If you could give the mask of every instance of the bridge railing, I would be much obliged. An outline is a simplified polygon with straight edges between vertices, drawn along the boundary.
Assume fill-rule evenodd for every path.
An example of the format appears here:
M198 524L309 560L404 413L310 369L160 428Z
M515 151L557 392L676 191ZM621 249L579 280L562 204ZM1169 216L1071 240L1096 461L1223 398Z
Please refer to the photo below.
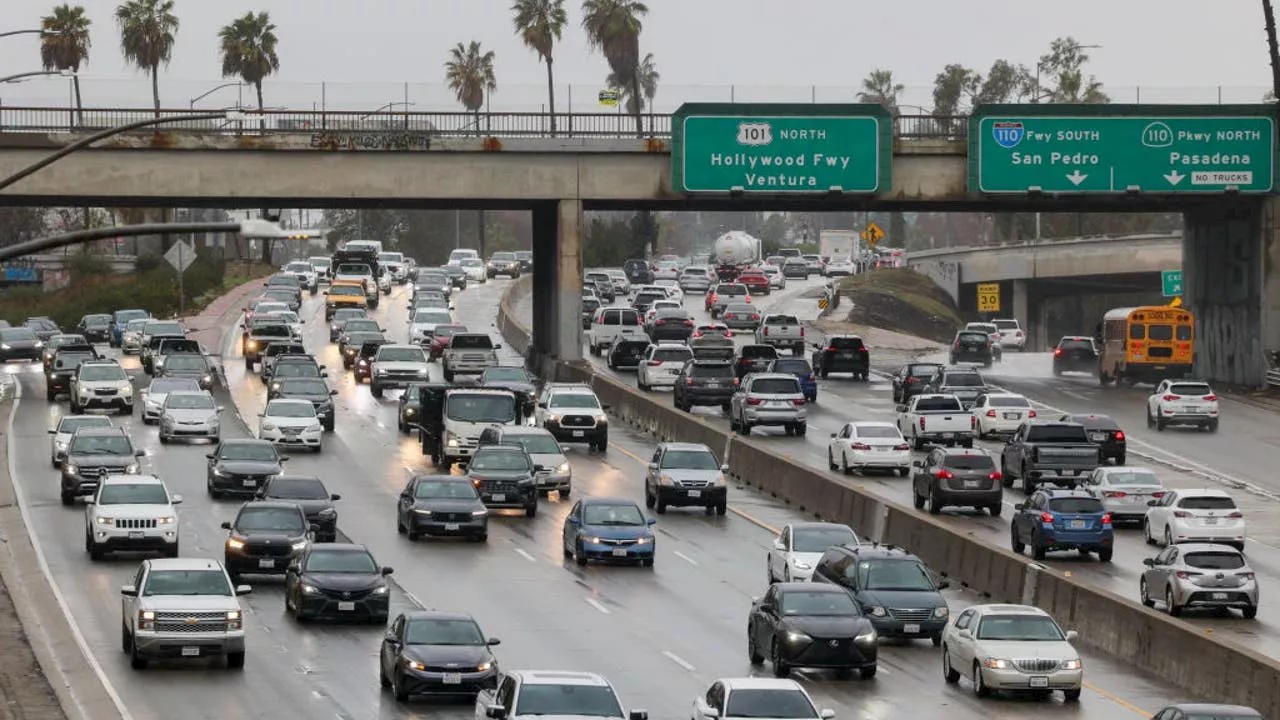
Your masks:
M325 144L325 135L413 136L434 137L513 137L542 138L553 137L551 114L536 112L361 112L266 110L261 113L252 112L243 120L193 120L163 125L162 131L238 135L293 135L310 137L318 145ZM0 106L0 133L42 133L93 132L157 116L156 110L144 108L86 108L80 111L64 108ZM671 114L646 113L639 116L615 113L555 113L555 138L669 138L671 134ZM964 140L967 135L967 118L960 116L901 115L895 118L895 138L907 140L931 139ZM163 109L157 113L165 117L192 115L193 110ZM140 133L156 132L145 128Z

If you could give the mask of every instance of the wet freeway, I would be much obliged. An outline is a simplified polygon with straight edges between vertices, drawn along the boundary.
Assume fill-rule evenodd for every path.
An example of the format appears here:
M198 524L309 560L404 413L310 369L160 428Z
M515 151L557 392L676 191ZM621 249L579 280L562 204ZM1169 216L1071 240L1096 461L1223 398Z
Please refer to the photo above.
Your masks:
M396 392L379 402L342 372L335 347L328 343L320 303L310 297L304 306L307 345L330 369L330 382L337 390L337 426L320 456L294 455L289 472L318 474L339 495L340 533L369 547L379 562L394 567L393 610L424 607L472 612L487 635L500 637L499 660L507 668L534 667L597 671L612 679L627 707L648 709L654 718L687 718L693 699L718 677L760 673L746 659L744 631L749 602L764 589L763 557L779 526L800 518L778 504L740 489L730 491L734 512L721 518L696 512L670 512L657 525L659 555L654 570L573 565L561 556L559 535L569 503L553 495L535 518L495 517L487 545L407 540L396 533L392 514L396 498L410 473L431 470L414 440L396 433ZM257 580L248 602L248 661L243 674L200 662L133 671L120 649L120 591L137 565L133 558L91 563L83 549L84 508L59 505L56 474L49 464L49 426L67 406L44 403L38 367L8 366L22 388L9 436L14 475L29 506L36 537L96 661L136 719L286 717L391 718L471 716L471 703L418 702L400 706L378 686L376 653L383 629L370 626L297 624L285 614L280 581ZM876 719L948 716L959 719L1048 717L1131 718L1148 716L1178 691L1134 674L1105 658L1084 654L1088 685L1081 704L973 698L967 683L943 685L938 651L927 643L883 647L880 674L872 681L840 681L825 673L797 673L819 702L844 718ZM203 491L207 446L159 445L155 428L121 419L147 453L143 469L160 475L186 500L180 508L183 555L220 558L225 535L218 525L234 515L235 502L210 500ZM615 427L607 455L570 448L575 495L642 497L640 478L652 442ZM264 393L258 377L245 374L236 342L229 342L224 351L230 392L218 394L244 418L256 418ZM458 320L477 330L491 326L504 281L465 291ZM394 341L405 337L407 315L403 291L397 290L377 313ZM247 436L249 430L229 412L223 426L224 438ZM961 593L950 593L953 611L972 600Z
M1159 432L1145 427L1144 405L1148 387L1132 389L1101 388L1088 375L1054 377L1049 354L1009 352L985 374L989 384L1025 395L1043 411L1088 412L1113 415L1127 434L1129 466L1146 466L1158 474L1167 486L1176 488L1225 487L1235 498L1249 522L1248 561L1258 574L1261 587L1261 605L1256 620L1243 620L1238 613L1187 611L1182 620L1211 630L1273 657L1280 657L1280 604L1273 600L1280 585L1280 480L1267 476L1267 460L1280 440L1274 430L1277 415L1250 405L1224 400L1220 432L1213 435L1175 427ZM830 436L851 420L896 421L896 411L888 375L914 356L911 352L870 347L873 373L868 383L858 382L837 374L819 382L818 403L809 407L807 436L786 437L780 428L754 428L752 435L801 463L827 469ZM1157 549L1144 544L1141 529L1117 528L1115 554L1110 564L1072 553L1051 553L1045 564L1137 601L1142 560L1155 555ZM998 546L1010 547L1009 512L998 518L966 509L944 509L942 519ZM803 322L817 317L816 299L804 297L822 284L815 279L806 283L791 281L787 289L754 300L766 312L794 313ZM912 499L910 478L880 475L843 476L830 470L833 479L855 485L885 499L909 506ZM728 422L717 407L695 407L692 412L728 430ZM684 304L699 323L711 321L704 312L701 294L685 298ZM610 371L601 358L590 357L598 371L635 383L635 371ZM1006 490L1006 512L1024 497L1019 489ZM999 456L1002 443L979 440L978 445ZM515 311L526 324L531 312L527 298ZM921 361L946 362L944 353L919 355ZM659 389L652 392L670 402L670 391ZM738 343L749 342L750 333L738 333Z

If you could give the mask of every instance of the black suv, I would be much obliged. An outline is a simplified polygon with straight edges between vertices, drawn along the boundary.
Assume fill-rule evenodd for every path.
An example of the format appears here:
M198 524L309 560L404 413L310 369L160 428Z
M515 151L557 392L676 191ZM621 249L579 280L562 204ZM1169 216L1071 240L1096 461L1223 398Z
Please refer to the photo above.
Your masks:
M284 381L288 379L301 378L321 379L327 377L326 366L319 364L313 356L305 354L284 354L278 356L272 366L270 381L268 390L280 390Z
M892 376L893 399L896 404L908 404L912 397L926 392L925 388L931 379L943 366L937 363L908 363Z
M772 345L756 344L743 345L738 351L734 365L735 376L739 380L748 374L753 373L767 372L769 367L779 356L776 348Z
M960 400L964 409L969 410L976 402L979 396L986 394L986 383L980 372L971 367L945 367L938 370L930 380L925 389L926 393L953 395Z
M96 350L91 345L67 345L59 348L55 354L46 375L46 393L48 402L53 402L59 394L68 394L71 390L71 381L80 363L98 359Z
M673 387L673 406L690 413L694 405L708 406L719 405L726 413L729 409L731 398L735 390L735 379L734 366L729 362L718 360L695 359L686 363L681 370Z
M1002 476L992 456L984 449L950 448L935 447L923 460L913 461L913 503L915 508L922 509L927 505L931 514L940 514L942 507L955 506L972 507L979 510L986 508L993 517L1002 513L1003 491Z
M986 333L975 331L960 331L955 336L950 353L950 364L955 365L961 363L979 363L986 367L991 367L993 360L993 354L990 336Z
M812 356L812 365L815 371L821 378L826 379L830 373L851 373L855 378L865 381L869 378L870 362L869 353L861 337L854 335L829 336L823 345L814 344L815 350Z
M1089 440L1100 447L1102 461L1112 460L1115 465L1124 465L1126 461L1127 442L1125 434L1114 419L1107 415L1083 414L1064 414L1057 419L1061 422L1077 423L1084 426L1088 433Z
M1085 336L1064 336L1059 342L1053 353L1053 373L1058 376L1066 372L1083 372L1092 374L1097 372L1099 357L1093 338Z
M491 508L508 508L523 509L527 517L535 517L538 507L538 495L535 474L549 469L535 466L523 446L518 444L492 444L478 447L468 464L466 474L476 488L484 504Z
M234 521L222 523L221 528L230 531L225 544L224 565L234 585L243 574L262 574L283 575L290 563L307 545L312 536L313 529L300 506L294 502L258 501L242 505Z
M278 324L266 324L250 328L243 341L243 355L246 371L252 371L261 358L261 354L267 345L274 342L287 342L293 339L292 331L288 325Z
M138 459L144 452L135 447L128 433L124 428L108 427L85 427L77 430L71 437L61 469L61 503L66 506L72 505L76 497L90 496L95 493L102 478L111 474L137 474L140 470Z
M632 258L626 261L623 266L623 270L629 282L633 285L643 285L652 283L654 279L654 274L649 264L645 260Z
M316 542L336 542L338 514L333 502L340 501L341 495L331 494L320 479L314 476L290 475L279 475L269 479L258 491L255 496L256 500L278 501L296 504L301 508L309 523L312 524Z
M268 393L268 400L281 398L301 399L311 401L315 408L317 416L326 431L334 431L335 413L332 397L337 394L337 390L331 390L322 378L312 378L292 377L290 378L281 378L270 387Z
M949 608L940 590L949 586L948 581L935 579L934 575L919 558L902 549L889 545L845 545L831 547L825 551L814 570L811 581L839 585L852 594L881 637L914 638L930 638L935 646L941 645L941 634L949 619Z

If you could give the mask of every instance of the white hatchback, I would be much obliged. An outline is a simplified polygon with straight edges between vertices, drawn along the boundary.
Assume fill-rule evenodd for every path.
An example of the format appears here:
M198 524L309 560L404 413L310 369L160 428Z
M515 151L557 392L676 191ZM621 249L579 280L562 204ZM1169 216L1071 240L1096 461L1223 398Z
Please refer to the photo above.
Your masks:
M896 471L904 477L910 472L912 459L910 446L897 427L889 422L849 422L838 432L832 434L828 449L829 468L851 474L855 471L877 470Z
M1243 551L1246 537L1246 522L1242 513L1230 495L1223 490L1209 488L1205 489L1167 489L1162 497L1148 502L1149 507L1143 524L1144 536L1148 544L1217 543L1233 546Z
M810 580L815 567L827 549L834 546L859 546L859 539L850 527L842 524L810 521L790 523L785 525L769 551L766 560L769 583L780 582L801 582Z
M1025 396L1009 393L993 393L979 397L971 409L976 417L979 437L985 438L994 435L1011 434L1027 420L1036 418L1037 414Z
M312 402L308 400L280 398L270 401L260 416L259 439L270 441L277 446L304 447L320 452L322 448L323 429Z
M1194 425L1209 432L1217 432L1220 415L1218 396L1206 382L1163 380L1148 398L1147 426L1162 431L1169 425Z
M642 390L648 390L657 387L672 387L685 364L694 358L692 351L687 345L676 343L660 343L649 347L642 362L637 369L637 386Z

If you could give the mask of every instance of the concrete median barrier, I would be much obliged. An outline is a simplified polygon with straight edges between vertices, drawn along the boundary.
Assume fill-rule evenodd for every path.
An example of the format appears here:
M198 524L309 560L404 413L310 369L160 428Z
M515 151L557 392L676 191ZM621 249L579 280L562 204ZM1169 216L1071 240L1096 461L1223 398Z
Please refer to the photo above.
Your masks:
M783 501L801 513L822 520L845 523L867 540L903 547L921 558L935 572L996 602L1033 604L1051 613L1064 627L1077 630L1083 644L1185 689L1188 695L1213 701L1246 704L1259 710L1263 717L1280 718L1280 663L1120 596L1092 586L982 540L912 508L885 501L857 487L857 480L804 465L766 447L767 441L740 437L668 404L665 395L649 395L584 363L560 363L555 373L556 381L590 383L615 419L659 439L703 443L723 454L735 481ZM513 293L529 291L514 284L501 304L499 325L507 342L516 347L528 347L530 334L512 315Z

